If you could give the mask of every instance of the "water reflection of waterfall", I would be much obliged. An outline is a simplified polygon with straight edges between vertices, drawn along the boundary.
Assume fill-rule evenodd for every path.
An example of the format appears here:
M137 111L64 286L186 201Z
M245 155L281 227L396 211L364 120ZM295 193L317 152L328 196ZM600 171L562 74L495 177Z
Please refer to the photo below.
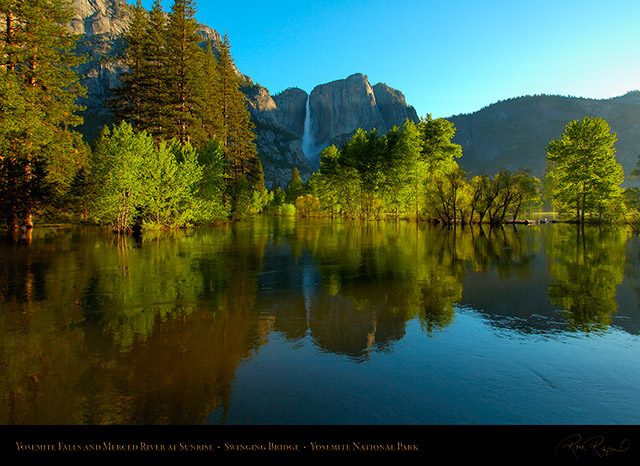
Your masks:
M313 155L313 145L314 147L313 137L311 131L311 120L310 97L308 94L306 102L306 111L304 125L304 131L302 139L302 149L307 159L311 160Z

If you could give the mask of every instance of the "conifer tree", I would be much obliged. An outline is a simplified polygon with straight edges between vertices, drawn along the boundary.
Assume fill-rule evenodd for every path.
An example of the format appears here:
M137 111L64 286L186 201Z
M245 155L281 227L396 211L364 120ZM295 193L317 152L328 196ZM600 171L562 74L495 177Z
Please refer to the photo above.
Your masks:
M145 80L146 62L145 43L149 29L149 20L147 10L141 5L141 0L137 0L129 26L123 36L126 46L122 59L128 70L120 76L121 86L115 91L114 112L118 120L126 120L136 128L145 127L146 116L143 111L143 100L148 91L144 85L149 83L148 77Z
M201 126L202 125L199 136L205 143L214 138L222 140L224 134L223 130L222 109L220 102L220 82L217 59L214 53L211 40L206 45L201 63L202 68L201 72L202 78L198 102L198 113L200 117Z
M169 128L170 136L178 138L183 143L190 140L192 131L196 130L198 126L197 115L198 88L201 83L199 62L203 51L199 48L200 37L197 33L197 23L195 19L195 6L193 0L174 0L169 16L166 33L166 45L168 72L168 88L170 100L168 105L169 119L173 125Z
M294 167L291 179L285 191L285 201L290 204L295 204L296 199L304 194L304 184L299 173L298 167Z
M36 209L47 201L47 188L59 184L62 189L69 186L80 163L78 147L79 138L69 129L80 124L83 120L75 113L81 109L76 103L77 98L84 93L75 70L81 59L71 51L75 46L74 37L65 30L64 25L70 21L72 13L67 0L30 0L0 2L0 15L4 28L0 40L0 107L2 111L0 118L0 176L3 180L0 186L0 208L9 228L14 229L21 224L27 228L33 227L32 216Z
M167 134L169 123L167 113L169 94L167 82L168 76L166 62L167 58L166 41L166 15L162 7L161 0L154 0L149 16L148 25L143 45L144 60L141 81L141 109L143 122L142 127L158 139L162 138Z
M255 173L256 165L255 160L257 153L254 141L256 136L252 131L254 127L247 109L244 95L241 90L239 80L230 50L231 46L226 33L220 46L218 62L218 83L219 101L222 123L222 128L219 136L225 148L225 153L229 162L231 173L231 179L235 182L244 175L254 179L259 179L259 175Z

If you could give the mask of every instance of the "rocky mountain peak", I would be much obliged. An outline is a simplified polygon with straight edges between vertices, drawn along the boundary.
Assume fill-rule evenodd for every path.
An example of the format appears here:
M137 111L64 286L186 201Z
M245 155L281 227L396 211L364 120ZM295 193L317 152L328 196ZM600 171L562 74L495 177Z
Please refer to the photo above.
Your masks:
M367 76L358 72L344 79L317 86L312 92L310 98L311 122L312 137L318 151L332 144L339 146L348 140L359 128L369 131L376 129L381 133L385 133L394 126L402 126L407 119L419 121L414 108L407 105L402 93L384 84L371 85Z

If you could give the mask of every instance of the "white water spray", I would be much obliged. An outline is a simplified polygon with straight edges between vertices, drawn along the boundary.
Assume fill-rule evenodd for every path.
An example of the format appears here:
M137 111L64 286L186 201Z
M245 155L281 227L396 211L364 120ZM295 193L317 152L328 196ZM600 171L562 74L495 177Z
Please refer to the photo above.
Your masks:
M307 159L311 160L313 153L314 143L312 134L311 129L311 120L310 97L308 94L306 102L306 111L304 125L304 131L302 139L302 149Z

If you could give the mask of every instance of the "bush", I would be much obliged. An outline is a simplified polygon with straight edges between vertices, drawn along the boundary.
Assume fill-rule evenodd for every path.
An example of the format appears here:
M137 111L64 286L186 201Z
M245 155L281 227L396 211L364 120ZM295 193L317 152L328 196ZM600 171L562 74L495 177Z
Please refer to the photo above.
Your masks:
M279 215L286 216L295 216L296 214L296 208L293 204L285 203L279 208Z

